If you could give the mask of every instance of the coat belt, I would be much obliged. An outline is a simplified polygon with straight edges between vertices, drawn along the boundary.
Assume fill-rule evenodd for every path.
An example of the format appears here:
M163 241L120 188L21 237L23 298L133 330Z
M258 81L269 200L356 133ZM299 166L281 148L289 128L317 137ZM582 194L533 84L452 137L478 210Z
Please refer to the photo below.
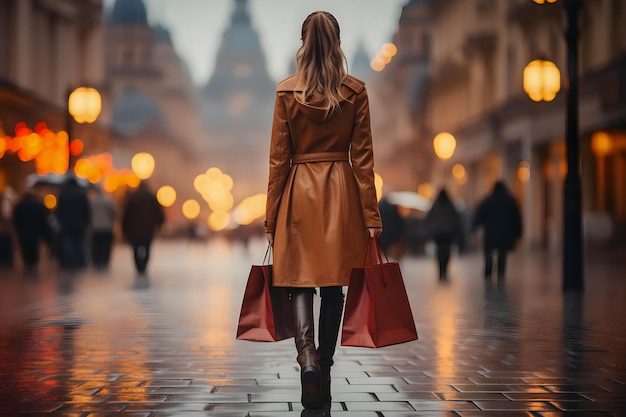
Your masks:
M292 164L310 163L319 162L326 162L331 161L336 162L349 161L349 156L347 152L319 152L315 153L295 154L292 157Z

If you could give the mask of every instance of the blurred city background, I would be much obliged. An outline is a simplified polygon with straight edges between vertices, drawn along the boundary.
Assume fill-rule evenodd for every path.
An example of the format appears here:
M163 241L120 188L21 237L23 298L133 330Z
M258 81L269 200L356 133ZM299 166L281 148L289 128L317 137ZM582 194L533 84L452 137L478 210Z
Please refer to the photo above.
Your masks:
M0 187L5 225L10 223L10 210L27 188L35 191L53 214L59 189L68 171L77 175L85 188L101 188L121 209L127 194L145 178L165 209L164 238L185 237L204 239L216 236L243 239L262 232L270 128L275 83L294 72L301 20L313 9L326 8L336 14L343 29L343 40L350 73L366 81L370 96L378 195L397 208L406 234L399 254L422 254L428 236L421 222L437 194L444 187L468 224L477 205L501 179L515 197L522 215L523 234L518 246L560 251L564 234L564 179L567 171L566 116L568 42L564 35L567 25L564 1L513 0L342 2L300 2L247 0L217 1L113 0L63 1L5 0L0 3ZM586 249L626 244L626 27L626 4L618 0L585 1L579 15L578 68L578 133L583 234ZM122 237L116 224L116 242ZM466 245L477 244L468 235Z
M251 264L260 264L267 245L263 230L270 133L276 83L294 72L302 21L312 11L325 8L339 19L349 72L367 82L374 138L376 182L384 228L382 243L400 264L420 340L376 350L338 347L333 374L333 414L360 417L623 416L626 409L626 303L626 0L0 0L0 415L131 416L300 416L299 372L292 341L263 344L235 340L240 304ZM512 251L506 276L498 259L498 280L491 279L482 248L489 238L487 226L509 236L502 252ZM511 193L503 208L485 214L480 204L501 184ZM151 236L132 238L134 227L159 230L147 265Z

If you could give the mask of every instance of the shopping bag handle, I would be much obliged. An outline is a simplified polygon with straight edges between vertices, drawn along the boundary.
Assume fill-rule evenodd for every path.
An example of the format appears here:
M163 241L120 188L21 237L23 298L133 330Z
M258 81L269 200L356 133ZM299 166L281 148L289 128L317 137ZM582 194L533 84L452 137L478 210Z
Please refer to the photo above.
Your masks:
M267 263L269 266L269 260L270 262L273 256L273 249L272 245L268 243L268 246L266 250L265 255L263 259L262 265L266 265L266 261L268 261L268 263Z
M385 250L379 238L370 237L368 243L364 258L363 265L365 265L371 250L372 242L376 248L376 254L380 264L384 264L382 256L383 254L386 262L389 263L389 260ZM382 255L381 253L382 250Z

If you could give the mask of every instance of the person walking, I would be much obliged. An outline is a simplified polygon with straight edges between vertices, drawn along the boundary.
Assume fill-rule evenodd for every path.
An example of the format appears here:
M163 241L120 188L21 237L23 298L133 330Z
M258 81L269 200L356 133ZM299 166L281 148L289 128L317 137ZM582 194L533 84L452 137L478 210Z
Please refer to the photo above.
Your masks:
M439 268L439 278L443 280L447 279L447 270L450 257L452 244L459 241L462 234L462 226L460 214L444 188L439 193L431 208L425 216L425 223L431 237L436 245Z
M340 28L334 16L325 11L315 11L304 20L301 32L301 46L296 54L297 74L282 81L277 86L271 137L265 230L268 241L274 248L273 271L273 286L291 288L291 300L295 326L295 343L300 371L302 404L307 409L329 407L331 402L330 377L344 303L343 286L348 286L351 268L363 265L368 237L379 237L382 231L374 183L373 156L368 97L364 83L346 73L344 55L340 47ZM313 297L316 287L320 287L321 301L317 349L315 343Z
M66 179L59 192L58 200L56 210L56 218L60 227L60 263L62 268L70 270L80 269L86 267L87 261L86 251L87 241L87 234L91 221L91 211L85 189L79 184L77 178L70 174Z
M380 237L380 243L392 259L400 260L406 251L406 229L404 221L399 212L398 207L390 202L385 195L380 200L378 204L381 219L384 229Z
M497 181L492 193L481 202L476 210L472 226L473 231L480 227L484 228L484 244L485 264L484 275L487 280L491 279L493 264L493 254L497 252L497 275L499 280L504 279L508 252L513 249L517 240L521 237L522 229L521 216L515 199L508 191L503 182Z
M133 248L136 270L139 275L144 275L149 261L151 244L158 229L163 223L165 218L163 208L158 202L154 193L150 191L145 181L142 181L135 192L129 195L123 213L122 224L122 228L125 239L130 243Z
M33 269L37 267L39 260L39 246L42 241L48 242L51 233L49 225L49 220L50 212L38 196L31 190L26 190L21 199L15 206L12 214L13 224L16 232L22 260L26 269Z
M108 268L113 240L113 232L117 211L116 207L113 201L104 194L99 186L93 186L90 198L90 205L92 213L91 235L91 252L93 265L96 269L101 270Z
M6 185L0 195L0 267L12 267L14 263L13 232L13 221L12 216L17 197L16 193L10 186Z

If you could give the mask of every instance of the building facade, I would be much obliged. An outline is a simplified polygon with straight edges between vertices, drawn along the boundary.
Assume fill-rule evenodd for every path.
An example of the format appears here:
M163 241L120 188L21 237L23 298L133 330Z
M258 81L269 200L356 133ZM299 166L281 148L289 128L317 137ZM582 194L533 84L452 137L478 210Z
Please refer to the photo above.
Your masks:
M33 131L41 121L56 132L66 129L66 114L68 90L85 85L101 88L104 77L102 47L102 0L53 0L45 1L23 0L2 0L0 4L0 138L6 146L6 139L15 136L15 128L20 122ZM0 157L0 193L7 184L18 190L24 190L26 175L35 172L34 161L23 161L8 149L2 149ZM74 135L84 140L86 153L103 151L108 145L109 135L101 122L90 125L81 125L74 128Z
M176 228L177 222L186 223L180 207L186 199L200 199L193 186L194 178L209 168L208 150L201 121L199 97L186 65L177 54L168 31L165 27L149 24L144 0L117 0L107 15L104 27L105 51L105 83L102 118L119 137L110 145L114 163L120 167L130 167L132 156L139 152L148 152L155 157L155 171L148 182L155 189L164 185L173 186L177 193L177 202L167 211L169 224Z
M523 213L525 244L557 248L561 246L563 215L563 183L566 167L565 142L567 45L563 35L566 25L563 1L539 6L530 0L489 1L481 0L449 0L432 2L433 24L430 75L426 105L426 128L431 140L439 132L450 132L455 136L458 146L450 161L436 161L431 181L435 188L444 185L473 208L491 189L496 180L503 179L517 198ZM625 241L626 220L626 28L621 22L626 21L626 3L612 0L585 1L580 23L579 93L581 166L583 189L583 217L587 241ZM523 75L526 65L537 58L552 61L561 71L561 90L552 102L533 102L523 90ZM457 164L463 167L463 175L453 176L450 169Z
M418 184L426 180L429 174L432 158L431 153L425 148L423 126L425 84L428 78L429 66L431 18L430 13L430 0L411 0L403 7L398 24L398 28L393 37L393 43L397 48L397 53L382 71L372 76L369 85L372 125L376 155L376 169L384 179L387 191L417 190Z

